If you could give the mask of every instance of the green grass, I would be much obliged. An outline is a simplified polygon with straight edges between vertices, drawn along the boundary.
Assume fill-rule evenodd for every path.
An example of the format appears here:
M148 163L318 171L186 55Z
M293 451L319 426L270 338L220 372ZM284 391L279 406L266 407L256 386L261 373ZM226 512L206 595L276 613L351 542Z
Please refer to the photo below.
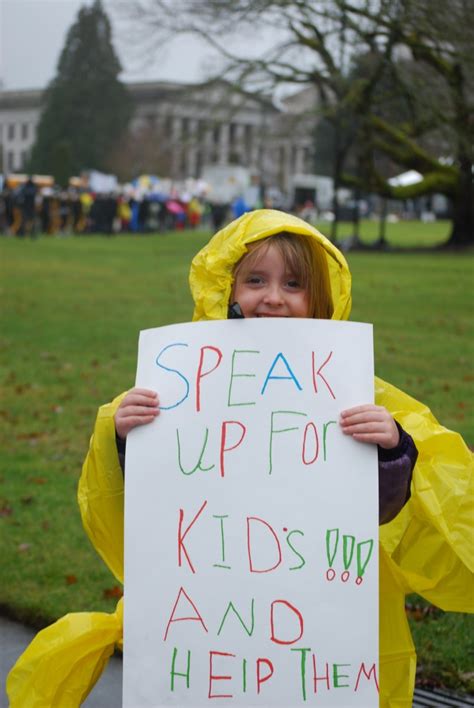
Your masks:
M385 230L385 239L388 246L392 246L400 249L405 248L418 248L439 246L445 242L449 236L450 226L449 222L443 221L437 221L430 224L424 224L418 221L406 221L397 223L386 223ZM380 225L378 220L365 220L361 222L360 237L361 242L368 245L372 244L380 238ZM342 241L353 233L353 226L351 222L342 222L338 224L337 238ZM321 232L329 236L331 232L331 224L327 222L322 222L317 225Z
M190 319L193 308L186 281L191 258L210 235L204 232L179 232L167 235L63 238L43 237L35 241L0 238L0 259L2 271L0 355L0 438L3 452L0 476L1 559L0 609L32 625L42 626L70 611L114 609L116 582L88 542L82 527L76 500L77 482L98 406L134 383L138 331L142 329ZM445 425L462 433L469 442L474 444L472 404L473 381L472 290L474 254L349 252L348 257L354 279L352 320L374 321L377 373L428 404ZM447 224L388 224L387 240L398 245L438 243L447 233ZM428 668L434 642L423 628L432 622L453 641L452 614L416 623L421 664ZM455 664L462 673L468 671L469 648L456 629ZM449 653L440 660L442 665L451 666ZM373 224L365 224L369 238ZM465 627L464 615L455 617ZM444 640L435 649L443 652Z

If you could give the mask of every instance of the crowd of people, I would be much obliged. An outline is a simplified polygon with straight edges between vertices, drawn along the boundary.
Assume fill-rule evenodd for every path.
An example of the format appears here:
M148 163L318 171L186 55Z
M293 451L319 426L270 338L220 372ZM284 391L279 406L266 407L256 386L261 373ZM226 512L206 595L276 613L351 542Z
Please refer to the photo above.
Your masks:
M203 186L198 184L194 192L173 185L167 192L154 189L153 185L132 187L111 192L96 192L88 188L73 186L63 189L52 186L41 186L30 178L19 184L9 184L7 179L0 193L0 234L21 237L35 237L41 234L65 236L98 233L110 235L122 233L132 233L143 234L203 226L218 229L228 218L237 217L249 209L240 196L229 203L218 203L210 201Z

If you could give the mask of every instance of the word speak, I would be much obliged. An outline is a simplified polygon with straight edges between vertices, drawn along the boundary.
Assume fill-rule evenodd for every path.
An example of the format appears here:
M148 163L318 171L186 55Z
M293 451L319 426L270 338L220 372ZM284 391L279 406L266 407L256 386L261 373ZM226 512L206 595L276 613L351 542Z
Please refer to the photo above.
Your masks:
M242 380L257 379L257 375L252 367L252 357L261 356L260 350L233 349L229 362L219 347L212 345L200 346L195 363L195 373L185 372L175 367L176 349L190 346L184 342L173 342L162 348L156 358L156 364L160 371L172 376L179 385L180 391L177 395L177 399L160 406L164 411L177 408L189 398L191 391L191 380L195 394L195 410L199 413L203 406L203 391L205 383L212 386L212 375L219 370L221 366L227 365L227 406L256 406L259 396L263 397L271 384L277 381L279 386L288 385L296 391L303 391L308 384L316 395L323 389L332 399L336 399L334 382L330 381L325 369L331 361L333 352L329 352L320 364L315 351L310 353L306 378L309 378L309 384L303 380L303 372L299 372L282 351L273 355L266 366L266 373L261 381L255 382L248 394L254 397L250 400L242 400L239 396L239 384Z

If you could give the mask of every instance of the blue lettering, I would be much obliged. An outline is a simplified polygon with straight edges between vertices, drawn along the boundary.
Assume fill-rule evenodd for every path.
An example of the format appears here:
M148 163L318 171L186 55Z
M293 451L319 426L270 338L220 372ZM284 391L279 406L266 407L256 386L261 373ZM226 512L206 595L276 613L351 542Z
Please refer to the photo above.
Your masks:
M188 348L188 344L184 343L173 343L163 348L156 358L156 362L157 366L166 371L174 373L183 381L186 387L186 391L184 395L180 400L175 403L171 405L166 406L160 405L160 409L165 410L173 409L177 407L188 397L190 388L189 382L183 374L179 371L170 367L165 366L164 364L160 363L160 357L169 349L173 347L183 346Z

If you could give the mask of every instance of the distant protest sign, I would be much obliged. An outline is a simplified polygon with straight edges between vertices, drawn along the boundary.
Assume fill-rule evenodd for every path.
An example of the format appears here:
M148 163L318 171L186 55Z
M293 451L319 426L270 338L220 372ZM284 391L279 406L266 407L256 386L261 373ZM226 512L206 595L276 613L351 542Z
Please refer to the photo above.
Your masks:
M378 706L378 512L377 455L375 446L359 443L342 434L338 422L341 410L373 401L373 360L372 327L368 324L292 319L255 319L173 325L141 332L136 385L159 392L161 413L153 423L136 429L128 436L125 478L125 545L124 708L168 706L364 706Z

